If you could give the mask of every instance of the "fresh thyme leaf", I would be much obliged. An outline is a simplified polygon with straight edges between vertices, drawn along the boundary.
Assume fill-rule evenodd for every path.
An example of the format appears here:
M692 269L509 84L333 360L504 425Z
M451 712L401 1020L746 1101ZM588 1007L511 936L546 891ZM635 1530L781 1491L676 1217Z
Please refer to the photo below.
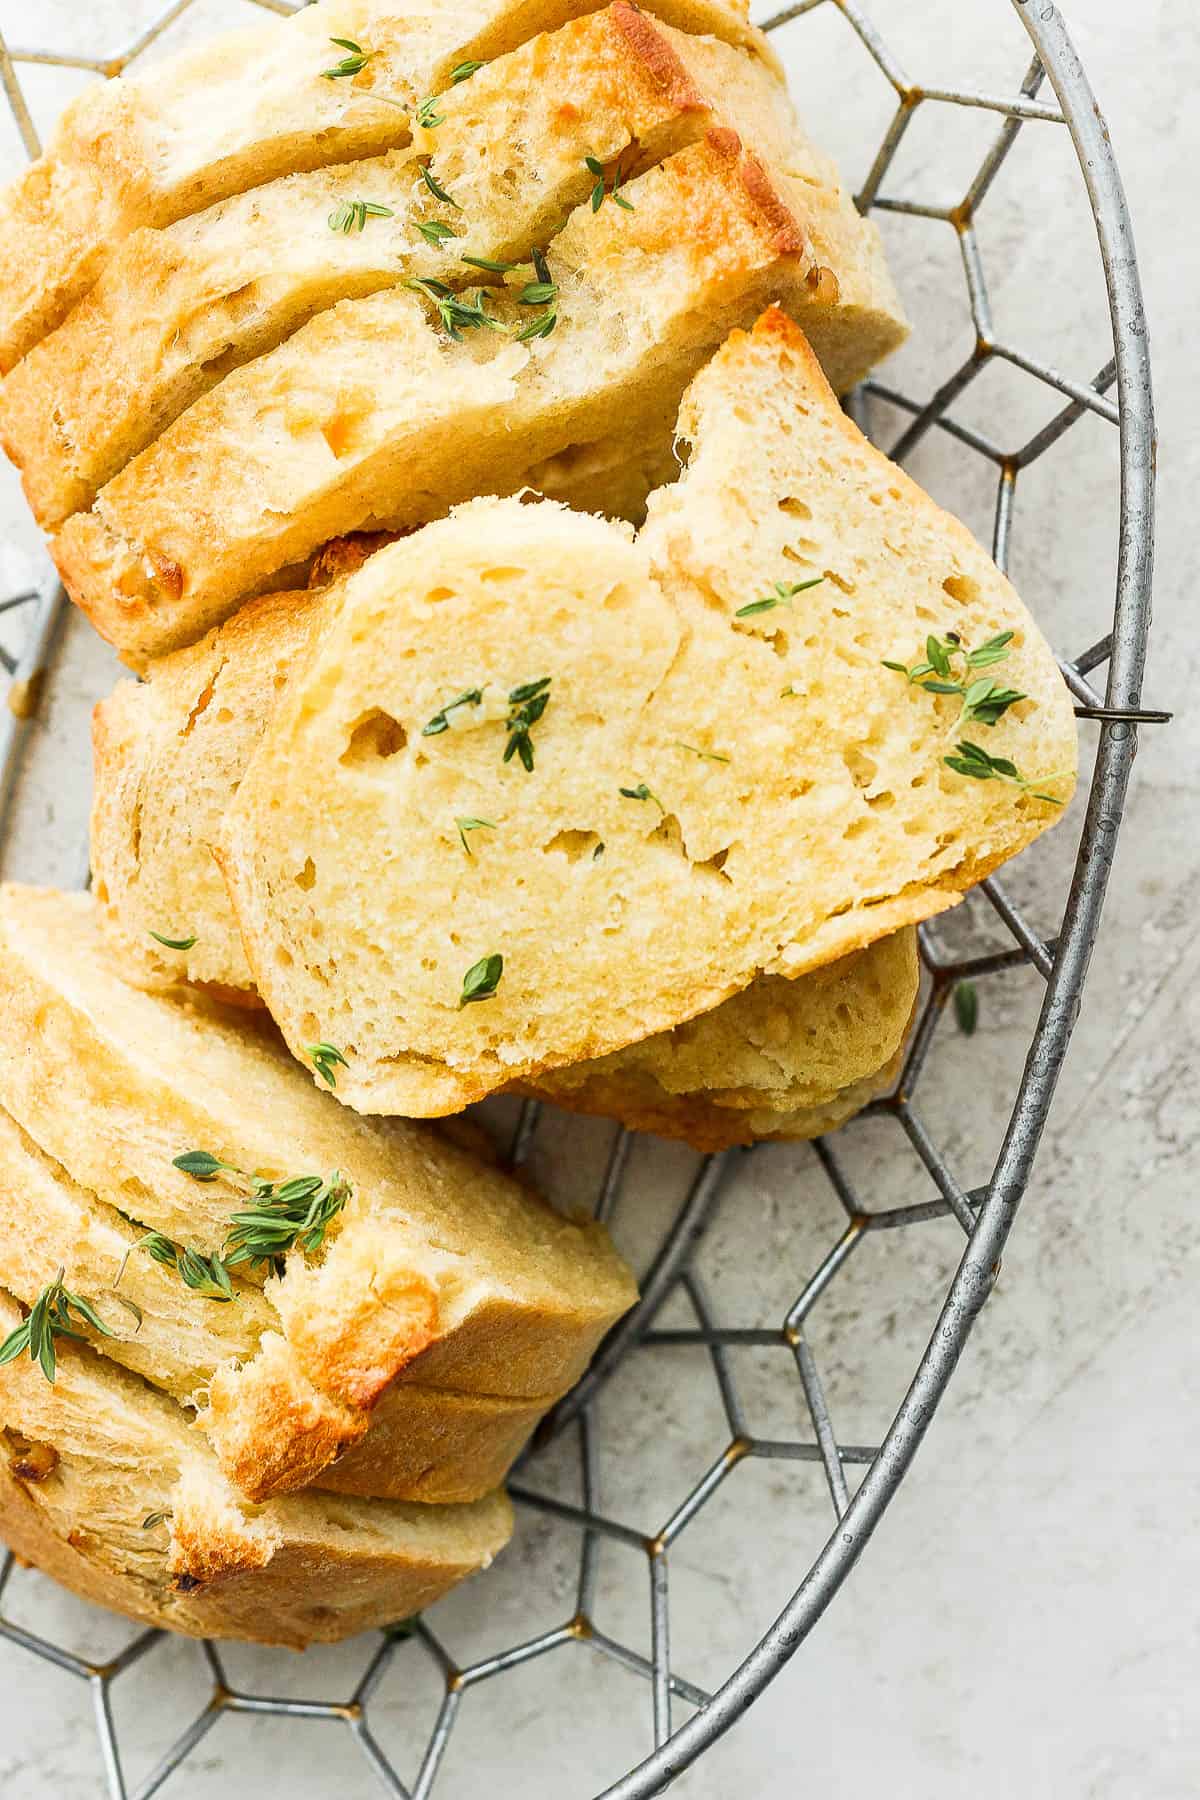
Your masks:
M221 1171L239 1173L234 1166L225 1163L204 1150L190 1150L173 1159L173 1166L196 1179L205 1181L214 1179Z
M142 1236L134 1247L145 1251L154 1261L176 1273L188 1288L206 1298L221 1302L233 1301L234 1294L225 1265L220 1255L206 1256L197 1249L180 1246L160 1232L148 1232ZM116 1280L120 1281L128 1257L122 1261Z
M931 634L926 639L926 654L932 669L943 678L948 678L951 673L951 664L950 657L952 652Z
M451 72L449 78L451 85L457 85L464 81L469 79L480 69L486 66L486 61L468 59L456 66Z
M592 860L597 861L604 855L606 847L604 841L599 841L593 850L592 855Z
M1007 654L1007 648L1015 634L1011 629L998 634L973 651L966 652L968 667L979 668L987 666L1004 659Z
M231 1227L222 1250L223 1262L231 1268L243 1263L269 1262L278 1266L279 1260L293 1248L307 1255L321 1246L330 1223L340 1214L351 1194L350 1184L339 1170L327 1177L303 1176L276 1183L257 1180L254 1204L231 1215Z
M477 706L481 704L484 690L480 687L464 691L448 703L426 723L422 730L422 735L427 736L438 735L450 729L449 714L466 705Z
M154 931L150 931L149 935L162 946L169 949L182 952L188 950L194 946L198 940L195 935L174 939Z
M420 165L418 172L421 179L430 193L441 202L461 211L461 205L455 201L434 175L430 166L426 165Z
M60 1266L54 1280L43 1289L33 1304L28 1315L0 1344L0 1366L12 1362L25 1352L40 1366L44 1377L51 1385L55 1381L57 1365L55 1342L60 1335L78 1340L82 1335L71 1318L73 1313L101 1335L112 1339L116 1334L101 1321L89 1301L65 1288L63 1283L64 1269Z
M967 686L963 692L963 700L958 722L959 727L977 721L987 726L994 726L1010 706L1028 696L1020 691L999 686L987 678L981 678Z
M336 1087L335 1065L347 1068L350 1066L343 1053L333 1045L326 1042L321 1042L307 1047L307 1054L311 1059L318 1074L332 1089Z
M347 38L331 37L328 41L348 52L341 61L332 67L321 72L323 79L334 79L356 76L377 53L372 51L364 51L358 43Z
M467 836L468 832L483 828L492 829L496 828L495 822L480 818L466 817L456 817L455 821L463 848L469 857L473 855Z
M369 217L394 217L393 209L379 203L361 200L344 200L327 216L330 230L348 235L362 232Z
M508 273L520 266L516 263L489 259L468 254L464 254L459 260L478 269L493 273L502 274Z
M516 754L527 773L534 770L534 752L531 729L542 717L548 704L551 676L513 687L509 695L510 712L505 724L510 734L501 760L507 764Z
M447 334L456 341L462 341L462 331L484 327L502 333L506 327L486 312L484 289L480 290L474 303L450 289L445 283L428 278L413 278L405 285L422 293L434 303Z
M972 1036L977 1028L979 1006L977 989L974 983L967 978L956 983L953 995L954 1008L956 1020L959 1029L965 1036Z
M992 728L1012 705L1028 697L1022 691L1004 687L987 678L960 681L953 671L955 658L962 657L966 676L978 668L989 667L1005 659L1014 633L1010 630L998 634L974 650L968 650L957 633L949 632L941 639L931 634L926 639L926 660L910 666L883 658L883 666L904 676L908 683L932 694L961 697L962 704L957 723L958 729L975 722Z
M439 113L437 109L439 103L437 95L427 95L419 102L415 115L415 121L418 126L427 130L434 129L444 122L444 115Z
M611 197L616 204L626 210L635 210L633 203L619 191L624 181L624 176L619 166L614 171L611 182L607 180L604 164L593 155L585 155L584 160L587 169L596 179L590 195L591 211L598 212L606 196Z
M446 241L457 237L459 233L447 222L439 220L417 221L416 229L425 241L433 247L438 248Z
M1034 788L1009 759L994 757L980 746L968 740L962 740L957 744L955 754L943 757L944 763L954 771L972 779L998 779L1009 782L1036 798L1056 806L1064 805L1061 799Z
M675 746L694 755L699 758L725 764L729 764L731 760L730 756L710 751L676 740Z
M464 976L458 1005L460 1010L468 1004L487 1000L495 995L503 972L503 956L499 953L493 953L482 958L470 967Z
M659 811L661 815L665 816L665 808L660 800L649 788L645 782L640 782L634 787L619 787L619 793L623 796L641 802L652 801Z
M173 1516L169 1508L152 1512L143 1519L141 1529L145 1531L152 1530L169 1521Z
M773 592L736 610L734 617L739 619L758 615L775 609L780 606L790 607L791 601L794 596L821 584L826 579L823 575L797 583L788 583L776 581L773 585Z
M527 284L518 297L518 304L530 306L543 306L547 309L517 334L517 341L528 341L549 336L557 326L558 287L551 274L543 253L535 248L531 257L537 279Z

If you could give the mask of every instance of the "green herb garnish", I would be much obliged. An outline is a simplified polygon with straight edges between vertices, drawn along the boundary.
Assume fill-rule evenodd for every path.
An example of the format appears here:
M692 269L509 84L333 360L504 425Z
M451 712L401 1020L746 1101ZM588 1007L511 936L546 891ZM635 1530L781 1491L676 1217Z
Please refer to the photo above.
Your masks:
M222 1302L232 1301L235 1296L222 1255L206 1256L196 1249L180 1246L161 1233L151 1232L142 1236L134 1247L145 1251L157 1263L173 1270L188 1288L206 1298ZM126 1258L119 1269L114 1286L119 1282L124 1271Z
M448 222L437 220L417 221L416 229L425 241L434 248L439 248L447 240L456 238L459 234Z
M350 1066L342 1052L334 1046L326 1042L307 1046L306 1054L310 1057L319 1076L332 1088L336 1087L335 1065L346 1068Z
M152 1512L146 1516L142 1522L141 1529L145 1531L154 1529L170 1520L173 1516L170 1508Z
M201 1278L209 1284L211 1298L234 1298L227 1270L245 1263L270 1262L279 1273L285 1253L294 1248L307 1255L320 1246L331 1221L341 1212L351 1194L350 1184L339 1170L329 1176L305 1175L276 1180L253 1175L222 1162L217 1167L247 1184L250 1206L231 1215L230 1228L219 1255L205 1258L193 1251L182 1251L160 1234L150 1233L139 1242L156 1260L174 1267L188 1285L202 1292ZM204 1151L191 1151L174 1162L192 1172L217 1162ZM209 1179L207 1175L197 1173L196 1179Z
M480 69L486 66L486 62L481 60L466 60L454 68L450 73L449 80L451 85L457 85L469 79Z
M368 217L394 217L393 209L379 203L361 200L343 200L328 216L327 222L330 230L348 235L364 231Z
M236 1167L221 1161L206 1151L188 1151L173 1159L173 1166L197 1180L207 1181L213 1179L221 1172L239 1173Z
M55 1382L57 1363L55 1340L61 1336L82 1340L83 1334L72 1321L72 1313L103 1336L112 1338L117 1335L100 1320L90 1302L66 1289L63 1283L64 1268L60 1267L54 1280L43 1289L25 1319L0 1343L0 1366L14 1361L23 1353L28 1353L32 1361L38 1363L45 1378L51 1384Z
M506 721L509 737L501 760L507 764L516 754L527 773L534 770L534 752L530 729L542 718L548 704L551 676L514 687L509 694L510 713Z
M184 952L192 948L198 940L194 934L184 938L174 939L152 930L148 933L154 940L167 949Z
M604 841L599 841L592 852L592 858L593 862L597 861L604 855L606 847Z
M970 979L962 979L955 985L953 999L956 1021L959 1029L965 1036L972 1036L977 1028L979 1005L977 988Z
M985 677L967 680L976 671L1005 660L1014 632L1007 630L996 635L974 650L967 650L957 633L947 633L944 639L930 633L926 640L926 659L910 666L884 658L883 666L903 675L910 684L932 694L958 696L962 702L957 724L960 728L975 722L993 727L1012 704L1028 697L1023 692L1002 686ZM955 663L957 658L963 658L962 678L956 672Z
M422 730L422 736L438 735L450 729L449 714L466 705L476 707L481 704L484 690L480 688L473 688L465 691L449 702L426 723Z
M981 780L998 779L1014 785L1035 798L1056 806L1064 805L1060 799L1034 788L1010 760L992 756L980 746L967 740L961 740L956 747L955 754L943 757L944 763L953 770L967 777Z
M438 97L434 95L428 95L421 99L415 112L415 122L420 128L428 130L434 129L444 122L444 116L437 111L438 103Z
M602 162L591 154L584 157L585 167L596 178L590 197L591 208L594 213L599 210L606 196L612 198L615 204L626 210L635 210L633 203L619 191L624 183L624 176L619 166L614 171L611 181L607 181L605 168Z
M725 764L729 764L731 760L730 756L710 751L676 740L675 746L699 758Z
M484 828L493 829L497 828L494 822L479 818L467 817L456 817L455 821L463 848L469 857L473 855L466 833Z
M533 249L532 261L537 279L527 284L518 297L518 304L528 306L541 306L547 309L517 334L517 341L529 341L550 336L557 324L558 287L551 274L544 256L540 250Z
M481 270L493 273L504 274L512 271L520 266L516 263L489 259L468 254L464 254L460 259L462 262Z
M734 614L734 618L745 618L765 613L781 606L790 608L793 597L822 583L826 577L820 576L798 583L788 583L776 581L773 585L773 592L738 609Z
M504 332L505 326L486 312L484 289L479 291L476 301L472 303L453 291L443 282L428 278L414 278L407 281L407 286L425 295L435 305L447 334L456 341L462 341L464 331L483 327L498 332Z
M644 782L640 782L634 787L621 787L618 792L623 796L640 802L651 801L658 807L660 814L665 815L666 810L662 803Z
M485 1000L495 996L503 971L503 956L499 953L493 953L482 958L469 968L464 976L458 1005L460 1010L468 1004Z
M364 51L358 43L347 38L331 37L329 41L348 53L338 64L320 73L324 79L332 79L353 77L361 71L377 52Z
M430 166L426 165L420 165L418 172L427 189L435 198L457 210L463 210L460 204L455 201L434 175Z

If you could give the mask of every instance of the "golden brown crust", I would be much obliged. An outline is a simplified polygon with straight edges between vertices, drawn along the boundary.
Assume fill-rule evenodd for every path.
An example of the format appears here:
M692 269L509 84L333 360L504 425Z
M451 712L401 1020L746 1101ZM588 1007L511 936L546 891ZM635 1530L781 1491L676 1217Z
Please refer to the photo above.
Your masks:
M637 64L668 106L680 113L708 111L708 103L679 57L662 34L645 14L626 0L615 0L610 12L613 25L627 43Z

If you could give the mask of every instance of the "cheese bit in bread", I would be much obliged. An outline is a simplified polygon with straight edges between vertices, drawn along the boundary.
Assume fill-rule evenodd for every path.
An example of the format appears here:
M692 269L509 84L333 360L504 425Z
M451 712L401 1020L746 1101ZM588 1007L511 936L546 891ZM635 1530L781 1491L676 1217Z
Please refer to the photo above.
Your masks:
M210 852L225 810L290 674L299 666L322 603L307 594L288 607L278 595L254 602L196 646L153 666L147 683L124 683L95 711L96 787L92 858L100 921L124 974L141 985L175 987L183 977L250 1003L258 1003L235 921ZM835 982L822 971L794 983L768 978L676 1033L660 1034L602 1064L583 1062L547 1081L541 1091L562 1104L599 1112L712 1149L760 1135L806 1135L830 1128L885 1086L913 1006L918 967L911 931L841 965ZM499 811L487 817L446 814L439 822L467 857L489 858L507 828ZM187 956L159 956L143 932L142 919L177 913L187 905L203 927ZM469 724L484 703L482 690L456 690L421 726L421 736L435 738ZM360 747L402 749L395 727L380 713L360 722ZM607 849L599 834L580 833L562 844L582 861L598 862ZM356 548L342 545L324 561L349 573ZM488 731L500 732L505 706L502 689L497 707L489 691ZM645 788L627 792L665 810Z
M407 142L410 112L423 94L439 91L466 59L495 57L593 7L589 0L470 0L469 4L407 12L374 0L320 0L289 18L234 32L160 64L147 74L93 84L66 109L48 148L0 201L0 262L9 273L0 305L0 369L7 369L59 323L93 284L113 247L139 226L161 226L292 171L354 160ZM750 27L737 0L660 0L655 10L670 23L739 44L776 72L779 66L764 36ZM331 78L330 41L359 44Z
M89 898L7 887L0 891L0 990L11 1026L0 1049L0 1103L78 1186L129 1218L125 1249L147 1230L227 1264L236 1296L256 1290L295 1222L262 1215L293 1210L296 1171L342 1171L323 1188L339 1205L306 1248L300 1238L262 1291L267 1329L210 1375L208 1424L224 1462L246 1491L271 1492L312 1480L347 1443L368 1433L374 1404L396 1382L513 1401L541 1411L580 1375L601 1335L635 1298L632 1279L600 1228L565 1221L519 1185L425 1132L358 1125L268 1035L225 1013L127 989L102 950ZM130 1281L155 1272L182 1308L191 1295L177 1274L143 1254L129 1259L121 1290L143 1303ZM247 1205L228 1170L254 1170L253 1197L291 1196L284 1207ZM216 1306L196 1294L193 1301L215 1330L244 1304ZM12 1245L0 1254L0 1276L12 1268ZM19 1049L35 1033L37 1062ZM46 1279L47 1258L34 1272L38 1289Z
M331 1642L424 1609L470 1573L489 1564L511 1535L511 1507L498 1491L470 1505L426 1506L306 1492L248 1507L227 1480L183 1409L86 1345L60 1339L54 1386L23 1358L0 1367L0 1426L10 1453L0 1460L0 1534L17 1553L86 1598L152 1624L192 1634L291 1645ZM19 1314L11 1298L0 1292L0 1332L18 1328Z
M0 434L23 471L27 495L40 522L49 527L91 503L97 490L227 372L272 348L316 313L344 298L387 288L414 274L460 287L465 263L495 272L528 257L587 196L592 180L582 158L592 148L609 163L624 156L643 168L698 138L719 117L750 136L787 146L787 165L821 188L838 181L800 132L782 84L750 54L714 40L695 40L656 24L622 0L501 57L466 88L440 98L437 128L418 132L418 144L382 156L284 176L161 230L143 229L117 247L94 290L0 387Z
M557 328L550 337L523 345L494 330L474 330L458 343L448 325L525 323L516 295L488 304L444 296L430 280L419 298L400 289L342 303L317 317L268 355L230 374L102 490L92 511L70 519L54 541L55 556L74 597L132 664L200 635L249 590L279 584L329 536L364 528L407 528L472 492L520 489L529 468L572 443L614 432L654 434L669 447L681 388L734 324L750 321L768 299L781 297L835 348L848 326L814 288L805 222L817 191L780 177L779 186L732 132L715 131L630 183L637 210L577 208L545 256L557 293ZM447 332L429 323L423 310L428 299L446 306Z
M217 845L256 982L287 1041L298 1049L309 1014L348 1050L337 1098L365 1111L437 1112L674 1028L767 974L798 975L943 909L1054 821L1071 791L1076 751L1070 701L1052 654L1011 587L972 538L864 440L840 408L797 327L774 310L749 334L735 334L691 388L679 421L692 453L678 482L654 495L639 540L607 522L517 501L481 500L381 551L341 587L309 661L286 689L232 801ZM1004 671L1023 698L987 731L995 780L964 777L954 720L962 701L904 684L884 664L897 646L953 631L970 647L1011 631ZM539 724L534 772L497 764L486 729L419 736L419 726L462 678L462 643L470 639L472 684L486 693L506 684L516 659L551 678L554 701ZM486 951L504 956L504 979L485 1006L458 1007L464 961ZM464 859L444 820L467 807L505 823L483 855ZM791 567L798 591L775 609L743 615ZM680 752L680 744L717 752L728 763ZM607 846L598 863L579 856L596 839ZM389 753L370 750L386 720Z

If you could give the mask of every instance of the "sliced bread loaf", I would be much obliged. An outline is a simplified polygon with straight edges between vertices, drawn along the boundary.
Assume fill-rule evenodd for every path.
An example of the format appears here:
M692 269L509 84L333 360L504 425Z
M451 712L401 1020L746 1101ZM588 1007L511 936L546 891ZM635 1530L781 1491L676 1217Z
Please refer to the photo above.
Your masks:
M68 587L99 628L133 665L197 637L254 590L279 585L329 537L353 530L411 526L470 494L521 488L530 469L575 443L619 433L668 443L681 390L729 328L780 296L805 321L819 354L828 345L834 375L846 340L837 316L857 289L851 268L830 285L809 242L806 220L832 203L824 190L765 170L731 131L715 130L634 181L612 202L577 209L547 252L553 292L541 312L521 305L514 289L461 342L427 315L423 298L399 289L341 303L311 321L275 350L226 376L101 491L92 510L69 518L52 546ZM557 323L549 336L528 335L553 310ZM451 310L445 321L456 333L466 321Z
M252 1508L241 1502L177 1405L84 1344L57 1338L53 1384L24 1353L0 1368L0 1426L7 1454L0 1458L0 1535L17 1553L86 1598L145 1622L190 1634L303 1647L396 1623L425 1608L466 1576L488 1565L511 1535L511 1507L501 1491L469 1505L431 1507L312 1493L285 1496ZM20 1327L22 1311L0 1291L0 1337Z
M260 1181L318 1176L329 1217L307 1246L284 1228L284 1258L232 1264L238 1279L262 1281L272 1327L248 1361L225 1360L209 1381L207 1428L245 1491L273 1492L308 1479L367 1428L371 1408L393 1381L544 1405L575 1381L603 1333L634 1299L633 1281L600 1228L567 1222L506 1176L416 1129L359 1125L315 1088L275 1041L239 1016L126 988L102 950L89 899L9 886L0 891L0 983L8 1024L0 1054L0 1102L45 1155L95 1198L168 1241L167 1255L226 1256L236 1240L234 1214L273 1206ZM190 1150L218 1159L197 1177L174 1162ZM246 1317L251 1337L263 1323L257 1301Z
M49 529L91 504L97 490L227 372L272 348L314 314L342 299L390 287L413 275L459 286L480 276L463 258L524 262L596 184L588 159L634 172L694 140L719 117L770 152L785 155L794 174L837 193L837 174L800 132L783 85L752 52L657 25L625 0L616 3L526 43L441 96L413 145L376 157L285 176L162 229L140 229L114 251L93 291L0 384L0 438L19 467L34 515ZM421 176L428 156L452 205L436 199Z
M1016 595L972 537L864 440L838 405L800 331L777 310L727 344L691 390L680 425L692 451L679 483L654 495L643 536L545 504L480 500L379 553L343 585L308 664L287 689L228 811L219 848L256 983L293 1048L324 1035L348 1055L338 1097L366 1111L441 1112L547 1070L622 1048L711 1009L763 973L798 975L942 909L1056 819L1073 786L1077 747L1070 701L1051 652ZM920 670L931 637L948 673L941 692ZM488 820L464 854L455 820Z
M233 32L160 64L146 74L92 85L66 110L48 149L0 199L0 264L7 273L0 304L0 370L6 371L57 324L94 283L114 245L140 226L163 226L282 175L373 155L410 141L410 117L423 97L453 84L466 65L497 56L595 6L592 0L471 0L451 6L416 0L402 8L379 0L320 0L288 18ZM654 10L669 22L747 46L766 64L778 66L765 38L749 26L739 0L663 0Z
M444 1503L478 1499L499 1485L548 1403L397 1383L371 1411L339 1403L302 1378L279 1329L279 1317L261 1289L232 1272L226 1289L198 1259L185 1264L185 1281L162 1241L68 1177L0 1108L0 1281L17 1300L29 1307L59 1269L69 1290L89 1297L112 1336L93 1335L94 1347L194 1411L229 1479L252 1502L310 1483L386 1498ZM304 1422L300 1433L288 1430L289 1419ZM252 1394L255 1413L247 1416L247 1396Z
M271 595L250 603L199 643L152 664L146 682L124 682L96 708L92 870L100 924L127 977L140 985L168 990L185 981L246 1005L260 1004L234 915L212 851L228 806L291 673L300 666L317 631L324 596ZM875 1091L870 1080L890 1065L909 1020L918 981L911 932L795 983L767 977L707 1015L595 1063L583 1062L544 1080L538 1091L564 1105L599 1112L710 1148L763 1135L810 1135L830 1125L835 1096L854 1090L836 1109L838 1118L850 1116ZM473 855L478 827L468 821L461 834L464 854ZM358 551L347 545L330 559L347 568Z

